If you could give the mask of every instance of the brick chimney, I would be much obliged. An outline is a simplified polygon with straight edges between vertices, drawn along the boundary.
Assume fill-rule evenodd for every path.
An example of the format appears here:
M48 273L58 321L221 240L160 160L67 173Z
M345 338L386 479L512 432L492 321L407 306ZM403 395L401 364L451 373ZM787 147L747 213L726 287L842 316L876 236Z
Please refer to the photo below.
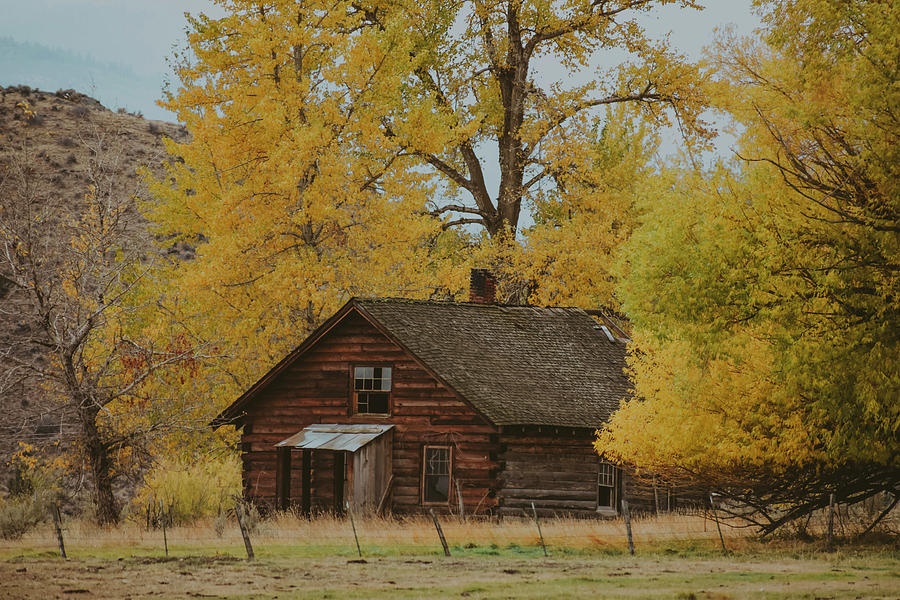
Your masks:
M493 304L495 300L496 286L496 279L488 269L472 269L470 277L470 302L481 304Z

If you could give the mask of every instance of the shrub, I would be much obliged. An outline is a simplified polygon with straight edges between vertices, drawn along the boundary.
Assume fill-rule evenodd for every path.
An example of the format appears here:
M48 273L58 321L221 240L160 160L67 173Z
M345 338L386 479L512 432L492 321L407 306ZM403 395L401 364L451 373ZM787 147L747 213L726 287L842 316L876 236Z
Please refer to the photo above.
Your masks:
M225 529L227 524L226 513L220 513L215 519L213 523L214 530L217 537L221 538L224 534Z
M240 495L241 489L239 456L230 456L223 459L206 459L195 461L164 459L158 462L145 478L144 485L132 502L132 513L137 520L145 518L148 504L163 505L169 522L175 524L188 524L199 518L216 516L233 505L233 498Z
M14 472L7 482L7 496L0 499L0 537L7 539L16 539L47 518L50 510L58 501L61 495L59 483L60 467L54 461L46 462L37 457L31 447L20 443L21 448L14 455L10 463Z
M19 539L32 528L44 520L48 514L49 506L38 497L11 497L0 501L0 536L4 539Z

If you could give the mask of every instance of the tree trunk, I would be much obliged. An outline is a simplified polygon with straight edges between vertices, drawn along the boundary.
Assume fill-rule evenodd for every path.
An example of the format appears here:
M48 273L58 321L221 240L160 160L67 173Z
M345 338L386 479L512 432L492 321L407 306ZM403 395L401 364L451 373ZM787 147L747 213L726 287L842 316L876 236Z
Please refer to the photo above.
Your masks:
M94 481L94 501L96 509L96 520L99 525L116 524L119 520L119 509L113 493L111 471L111 462L107 446L102 439L96 421L98 410L90 407L83 407L80 411L82 435Z

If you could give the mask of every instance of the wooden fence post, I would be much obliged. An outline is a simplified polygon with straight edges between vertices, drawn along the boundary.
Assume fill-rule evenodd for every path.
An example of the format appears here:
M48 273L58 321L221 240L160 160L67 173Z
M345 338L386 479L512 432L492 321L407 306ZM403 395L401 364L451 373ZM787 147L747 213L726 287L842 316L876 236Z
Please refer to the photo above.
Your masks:
M724 540L719 520L717 514L717 510L714 501L713 495L711 493L709 497L711 508L716 525L723 553L727 554L728 552Z
M833 545L834 519L835 511L835 497L834 493L829 494L828 517L827 522L826 545L827 549L831 549Z
M354 519L353 512L348 501L346 504L346 508L351 524L358 552L359 557L362 558L362 554Z
M65 549L61 523L61 517L58 505L54 504L51 508L51 511L54 522L61 557L62 558L67 560L67 555Z
M445 556L450 557L451 555L450 551L443 532L438 520L433 510L429 508L429 513L431 516L442 544Z
M628 545L631 556L635 555L630 514L627 501L623 498L621 502L623 512L623 516L625 521Z
M453 480L454 482L457 494L458 504L459 517L461 521L465 521L465 512L463 499L460 485L458 479L454 478Z
M547 550L544 540L540 524L536 510L534 502L532 500L531 505L534 519L539 533L540 540L543 551L545 557L549 556Z
M165 556L168 557L167 532L167 516L164 505L162 501L160 501L159 508L159 513L162 526L164 541Z
M239 527L241 532L248 557L248 561L252 561L254 558L254 553L247 529L244 521L244 517L241 503L237 502L235 505L235 511Z

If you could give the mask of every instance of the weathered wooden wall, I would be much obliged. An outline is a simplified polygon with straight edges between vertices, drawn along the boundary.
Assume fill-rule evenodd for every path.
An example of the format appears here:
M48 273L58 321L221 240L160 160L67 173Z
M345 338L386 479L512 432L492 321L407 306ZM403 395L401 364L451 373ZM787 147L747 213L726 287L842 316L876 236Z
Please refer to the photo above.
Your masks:
M585 517L610 516L597 511L597 478L600 459L593 448L594 429L586 428L529 427L505 427L499 437L498 464L500 469L497 511L502 515L530 514L532 501L540 514ZM684 489L669 488L661 482L654 482L652 478L637 478L626 471L619 470L616 495L617 513L621 510L621 498L627 499L631 511L637 513L655 513L658 504L660 512L682 506Z
M428 444L448 444L454 447L454 475L459 481L467 511L488 511L496 504L491 490L496 489L497 464L491 457L495 446L497 429L471 407L442 385L411 356L355 312L351 312L328 332L302 357L278 375L244 410L242 439L243 481L245 498L272 508L276 501L276 459L275 444L313 423L375 423L394 424L392 461L394 474L391 503L393 512L403 513L421 511L420 497L423 445ZM392 366L392 413L386 417L353 415L351 408L351 366L365 364ZM313 461L314 489L330 489L328 481L333 472L323 461L329 460L325 452L315 452ZM300 499L300 452L292 452L291 498ZM312 506L327 509L329 497ZM455 496L450 503L456 508Z
M626 481L627 497L635 512L660 513L682 509L705 507L708 503L708 496L703 491L686 486L683 482L673 484L649 475L638 477L626 475Z
M498 509L501 515L521 515L523 510L530 514L532 501L540 515L556 515L597 516L597 478L599 459L592 447L592 430L586 429L542 427L506 427L500 435L499 464L501 470L498 494Z

